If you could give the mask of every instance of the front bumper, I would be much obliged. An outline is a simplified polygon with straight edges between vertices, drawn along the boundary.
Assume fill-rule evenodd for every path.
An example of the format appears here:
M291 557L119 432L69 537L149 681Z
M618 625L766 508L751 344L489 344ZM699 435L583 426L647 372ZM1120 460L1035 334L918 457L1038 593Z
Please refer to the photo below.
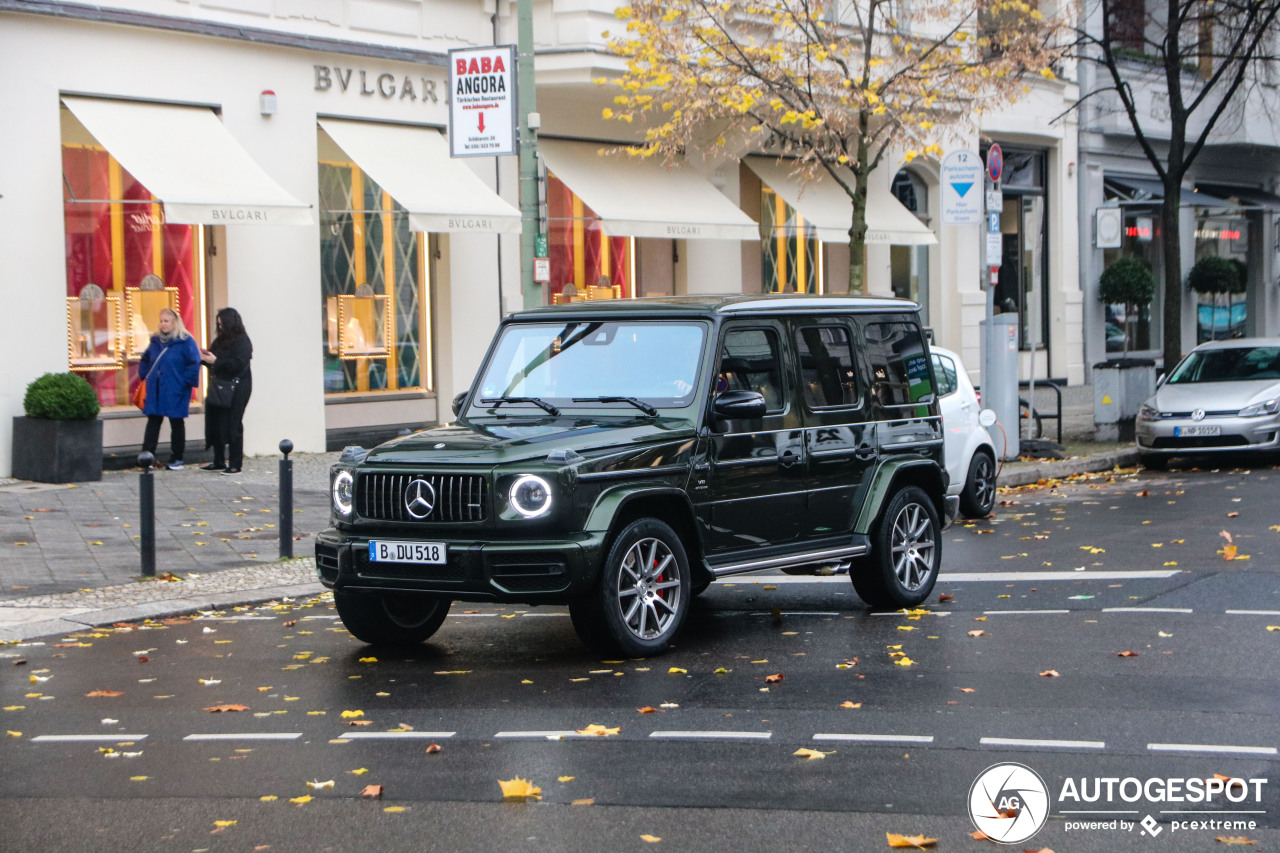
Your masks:
M588 592L594 581L603 545L603 537L584 533L559 539L496 541L492 540L452 539L442 536L405 537L401 535L355 535L331 527L317 534L315 548L318 579L327 588L392 589L433 593L464 601L508 601L554 603L565 601ZM446 547L446 563L434 564L374 562L369 559L369 541L441 541Z
M1237 416L1207 417L1196 422L1188 418L1163 418L1149 421L1137 420L1135 426L1136 447L1142 454L1171 456L1192 454L1247 451L1263 451L1280 449L1280 416L1270 415L1261 417L1241 418ZM1174 434L1191 427L1218 427L1219 434L1215 436L1187 436Z

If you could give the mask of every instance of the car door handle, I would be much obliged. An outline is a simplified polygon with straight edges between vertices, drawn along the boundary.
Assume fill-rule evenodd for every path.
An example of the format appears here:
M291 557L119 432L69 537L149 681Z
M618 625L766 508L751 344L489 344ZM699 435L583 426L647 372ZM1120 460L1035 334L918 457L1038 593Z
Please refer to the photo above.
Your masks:
M778 464L784 468L791 468L800 460L800 456L788 449L781 454L778 458Z
M857 449L854 454L857 459L865 461L874 460L878 455L878 449L867 443L862 443Z

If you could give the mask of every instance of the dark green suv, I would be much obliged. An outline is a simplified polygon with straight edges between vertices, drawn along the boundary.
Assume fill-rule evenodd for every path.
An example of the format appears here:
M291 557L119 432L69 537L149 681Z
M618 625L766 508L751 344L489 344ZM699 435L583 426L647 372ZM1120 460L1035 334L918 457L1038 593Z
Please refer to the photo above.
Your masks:
M859 595L873 607L909 607L926 600L938 576L944 527L956 514L956 498L948 498L941 427L929 355L914 303L892 299L780 295L594 301L519 312L503 322L470 391L453 401L457 422L398 438L367 452L356 448L331 470L332 526L316 538L317 569L349 631L368 643L399 645L421 642L441 627L453 600L567 604L577 632L588 644L632 656L659 654L679 630L692 599L718 577L766 569L795 573L848 572Z

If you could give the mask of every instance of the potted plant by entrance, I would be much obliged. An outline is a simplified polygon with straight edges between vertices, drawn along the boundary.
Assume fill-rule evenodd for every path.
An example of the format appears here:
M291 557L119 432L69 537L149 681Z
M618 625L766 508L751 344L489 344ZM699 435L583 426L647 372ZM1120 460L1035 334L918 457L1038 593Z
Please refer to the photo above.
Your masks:
M13 476L19 479L50 483L98 481L102 478L103 456L103 423L98 419L99 405L96 394L82 376L69 372L45 374L29 384L24 399L24 415L13 418Z
M1113 359L1094 365L1095 439L1100 440L1131 440L1134 435L1135 418L1141 405L1155 390L1155 362L1150 359L1130 358L1128 354L1131 335L1131 318L1141 312L1154 298L1156 287L1154 274L1146 261L1133 257L1126 257L1118 260L1104 270L1099 280L1098 296L1103 305L1124 304L1124 340L1121 359Z
M1211 296L1213 301L1209 333L1212 340L1217 340L1219 310L1218 301L1219 295L1225 295L1227 300L1225 325L1228 338L1231 333L1231 295L1246 292L1247 281L1242 264L1238 261L1211 255L1198 260L1188 274L1187 282L1190 289L1198 294Z

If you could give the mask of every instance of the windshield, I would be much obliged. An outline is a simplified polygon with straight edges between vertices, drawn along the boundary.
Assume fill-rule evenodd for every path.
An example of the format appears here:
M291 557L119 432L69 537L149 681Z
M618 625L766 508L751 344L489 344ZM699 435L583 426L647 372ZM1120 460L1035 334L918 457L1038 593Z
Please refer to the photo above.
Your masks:
M682 408L692 403L706 333L703 324L653 321L589 321L583 322L509 325L503 332L481 382L479 393L471 402L473 409L535 409L539 414L549 406L559 408L607 407L627 410L628 415L654 408ZM510 397L504 406L496 402Z
M1193 352L1178 366L1170 377L1169 384L1187 384L1203 382L1219 382L1261 380L1280 381L1280 347L1263 347L1214 349Z

